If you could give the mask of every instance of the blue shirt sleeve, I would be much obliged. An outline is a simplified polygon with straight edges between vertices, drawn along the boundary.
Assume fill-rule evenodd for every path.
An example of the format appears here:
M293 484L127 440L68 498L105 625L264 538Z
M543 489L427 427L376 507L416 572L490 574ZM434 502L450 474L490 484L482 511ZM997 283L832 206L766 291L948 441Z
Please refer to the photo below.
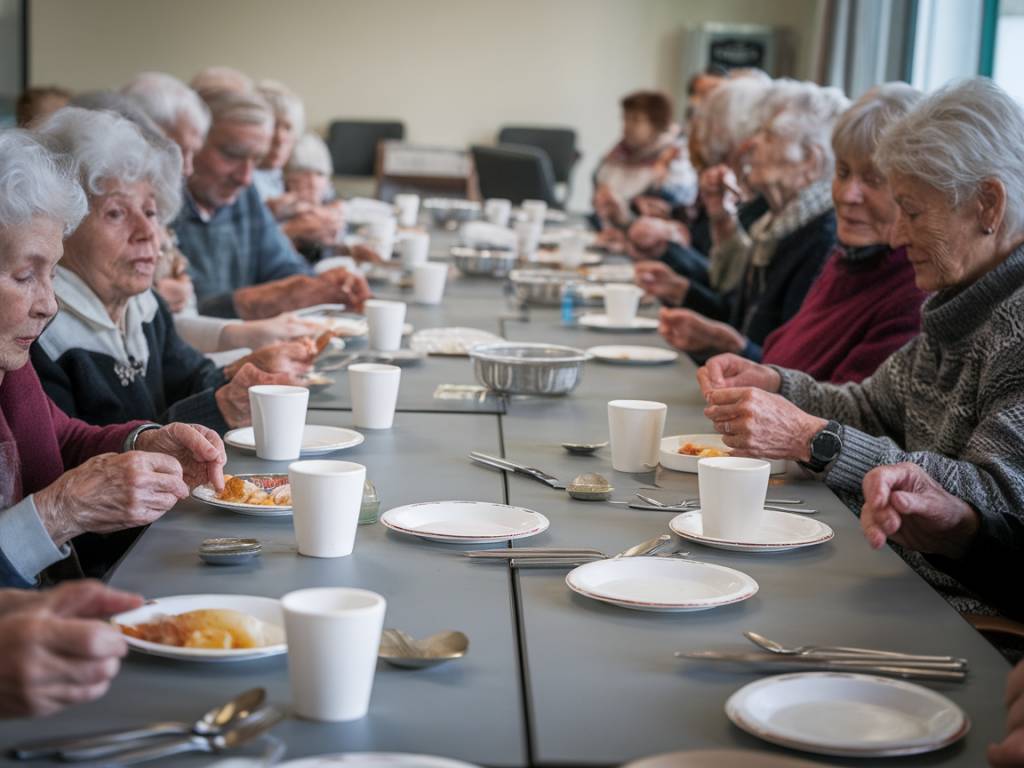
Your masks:
M49 566L67 557L72 552L69 544L59 548L55 545L42 523L35 506L33 496L29 495L16 504L0 512L0 585L4 586L24 588L35 586L38 574Z
M256 262L256 285L298 274L313 274L312 267L295 249L253 187L248 190L251 207L252 245L254 251L252 255Z

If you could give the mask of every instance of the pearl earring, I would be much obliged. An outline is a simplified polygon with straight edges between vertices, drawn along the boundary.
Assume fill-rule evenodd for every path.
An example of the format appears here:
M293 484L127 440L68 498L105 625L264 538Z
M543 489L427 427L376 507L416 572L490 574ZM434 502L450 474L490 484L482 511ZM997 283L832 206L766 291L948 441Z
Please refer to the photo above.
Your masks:
M991 227L984 227L983 231L985 235L992 235L994 231L995 230Z

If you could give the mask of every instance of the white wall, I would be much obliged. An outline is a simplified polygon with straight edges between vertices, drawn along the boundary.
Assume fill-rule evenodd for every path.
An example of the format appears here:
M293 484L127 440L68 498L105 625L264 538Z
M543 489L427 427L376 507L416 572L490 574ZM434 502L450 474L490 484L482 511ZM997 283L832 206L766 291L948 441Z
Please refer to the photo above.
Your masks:
M577 129L584 158L577 168L574 208L585 207L589 194L589 175L598 158L617 138L619 126L618 97L635 88L660 87L677 94L682 87L680 32L684 25L710 21L741 21L790 27L797 75L809 76L817 0L436 0L40 0L30 0L30 79L33 84L57 83L75 90L117 86L142 69L163 70L187 80L202 67L218 63L237 67L258 78L273 77L293 86L305 99L311 127L322 130L333 117L394 117L404 120L410 141L457 146L493 140L498 126L509 122L569 125Z

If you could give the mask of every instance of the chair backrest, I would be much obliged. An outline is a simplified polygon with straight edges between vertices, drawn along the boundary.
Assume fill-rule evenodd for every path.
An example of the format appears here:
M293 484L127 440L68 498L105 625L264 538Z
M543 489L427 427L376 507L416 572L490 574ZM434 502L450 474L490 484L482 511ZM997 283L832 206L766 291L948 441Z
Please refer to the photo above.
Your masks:
M550 206L561 208L562 204L557 198L555 192L555 182L549 158L544 151L532 146L507 144L493 147L474 145L471 149L481 195L485 198L507 198L517 205L526 199L537 199L546 201Z
M556 182L568 184L574 166L579 158L576 143L576 133L573 129L520 126L503 126L498 135L498 143L503 144L514 144L534 146L544 150L548 154Z
M327 143L332 158L334 174L342 176L373 176L375 171L378 142L385 139L404 139L404 123L397 121L374 121L336 120L329 123Z

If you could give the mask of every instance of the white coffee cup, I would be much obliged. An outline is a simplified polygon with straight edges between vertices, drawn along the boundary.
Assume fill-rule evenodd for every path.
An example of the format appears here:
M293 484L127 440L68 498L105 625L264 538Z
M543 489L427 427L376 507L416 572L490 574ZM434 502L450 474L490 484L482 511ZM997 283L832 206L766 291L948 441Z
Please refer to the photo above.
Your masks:
M609 284L605 286L604 302L609 325L620 327L631 325L635 319L643 292L638 286L623 284Z
M545 219L548 206L545 201L529 199L521 201L521 209L528 219L539 223L543 226Z
M495 198L486 200L484 208L484 216L487 221L501 227L507 227L510 219L512 207L511 201L507 199Z
M392 427L396 408L401 376L401 370L398 366L370 363L353 364L347 368L352 406L353 423L356 427L370 429L388 429Z
M256 385L248 389L250 407L257 457L267 460L291 460L299 458L301 451L309 394L309 390L304 387L280 385Z
M299 554L312 557L329 558L348 556L352 552L357 528L366 473L365 466L352 462L328 460L293 461L289 467L289 479L292 497L293 521Z
M288 648L288 666L293 711L301 717L321 721L350 721L365 717L371 696L387 601L380 595L367 590L342 587L324 587L298 590L281 597Z
M368 239L367 245L373 249L381 259L386 261L392 259L397 230L397 222L394 216L380 216L368 220L365 226Z
M698 481L704 536L735 541L749 540L761 526L764 516L764 507L771 469L770 463L759 459L735 457L702 458L698 462Z
M401 345L402 333L406 312L406 306L405 302L372 299L365 302L364 307L368 325L368 344L370 349L376 351L394 351L399 349Z
M514 228L517 240L517 252L520 259L529 261L534 260L536 252L539 246L540 238L543 226L527 218L517 221Z
M397 249L399 253L403 270L412 271L414 267L427 261L429 256L430 236L425 232L412 231L403 233L399 237Z
M658 464L659 450L667 412L666 404L652 401L632 400L615 400L608 403L609 434L613 470L624 472L645 472L653 470Z
M442 302L448 270L448 264L428 262L417 266L413 270L413 285L415 302L421 304L436 305Z
M581 232L573 232L571 235L563 240L559 249L563 269L575 269L583 264L585 253L585 241Z
M394 202L398 212L398 222L401 227L411 227L415 226L417 222L420 200L419 195L408 193L395 195Z

